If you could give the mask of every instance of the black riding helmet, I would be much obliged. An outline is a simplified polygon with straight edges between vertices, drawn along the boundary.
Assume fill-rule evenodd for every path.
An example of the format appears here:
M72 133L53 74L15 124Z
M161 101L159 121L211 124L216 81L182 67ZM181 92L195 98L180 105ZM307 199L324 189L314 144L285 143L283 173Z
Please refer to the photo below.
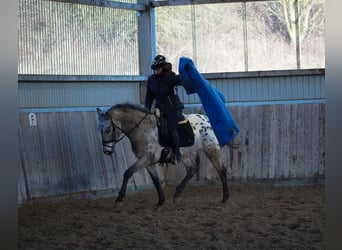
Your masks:
M161 55L157 55L153 60L151 65L151 69L154 70L158 69L158 68L162 67L167 63L166 60L165 56Z

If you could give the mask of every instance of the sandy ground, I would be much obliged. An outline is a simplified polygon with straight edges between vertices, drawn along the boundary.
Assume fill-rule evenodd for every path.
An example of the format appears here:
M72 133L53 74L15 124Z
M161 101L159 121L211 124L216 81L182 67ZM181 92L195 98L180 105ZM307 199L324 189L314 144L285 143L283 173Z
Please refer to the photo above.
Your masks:
M18 211L18 249L25 249L174 249L324 249L325 228L324 205L324 186L318 185L312 186L278 187L262 184L250 184L234 183L229 185L230 191L230 198L226 204L221 204L222 193L221 186L187 186L176 205L172 204L173 187L164 188L167 200L162 207L156 208L157 195L155 190L139 192L127 195L122 205L114 207L114 198L82 199L69 198L53 202L38 202L24 204Z

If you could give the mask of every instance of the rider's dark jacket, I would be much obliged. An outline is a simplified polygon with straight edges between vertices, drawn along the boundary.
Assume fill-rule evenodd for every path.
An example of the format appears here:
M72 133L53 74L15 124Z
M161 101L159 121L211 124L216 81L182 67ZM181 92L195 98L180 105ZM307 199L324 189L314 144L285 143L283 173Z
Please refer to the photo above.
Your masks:
M180 79L171 69L172 65L168 63L165 66L162 73L157 75L153 74L148 79L147 86L147 90L145 100L145 107L150 110L153 103L154 99L156 100L156 107L160 109L162 116L166 119L167 123L167 131L170 136L177 128L178 121L183 120L182 110L184 106L177 95L175 93L174 87L178 85L182 85Z
M184 108L183 104L179 100L174 91L174 86L178 85L182 85L179 78L173 71L169 70L158 75L151 75L148 79L147 85L147 89L145 101L145 107L150 110L154 99L156 100L156 105L161 111L164 114L171 112L175 112L177 110Z

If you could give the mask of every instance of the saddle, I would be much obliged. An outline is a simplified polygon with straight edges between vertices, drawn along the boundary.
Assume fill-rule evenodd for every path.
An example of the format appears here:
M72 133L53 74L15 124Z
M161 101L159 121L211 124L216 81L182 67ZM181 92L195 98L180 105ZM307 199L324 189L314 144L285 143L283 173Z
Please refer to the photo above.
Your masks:
M161 153L159 160L159 164L163 166L164 163L170 163L171 161L172 150L171 149L172 145L169 143L168 138L167 122L166 119L161 116L157 116L158 136L159 142L162 147L164 147ZM179 136L180 146L181 147L185 147L192 146L194 143L194 134L191 126L189 120L184 118L182 120L178 122L177 131Z
M157 119L158 135L158 139L161 146L164 147L161 153L159 160L159 164L162 165L165 163L170 163L171 161L172 149L171 151L172 146L168 139L170 139L168 137L167 120L161 115L160 114L160 110L156 108L156 112L155 114ZM182 116L183 119L178 122L177 131L179 136L180 146L181 147L185 147L192 146L194 143L194 134L191 126L189 120Z
M183 120L179 121L178 123L177 130L179 137L180 143L180 147L185 147L192 146L194 143L194 134L191 126L189 120L183 117ZM168 140L167 122L166 119L161 116L157 116L158 124L157 122L158 128L158 132L159 142L161 146L166 147L171 147L171 145Z

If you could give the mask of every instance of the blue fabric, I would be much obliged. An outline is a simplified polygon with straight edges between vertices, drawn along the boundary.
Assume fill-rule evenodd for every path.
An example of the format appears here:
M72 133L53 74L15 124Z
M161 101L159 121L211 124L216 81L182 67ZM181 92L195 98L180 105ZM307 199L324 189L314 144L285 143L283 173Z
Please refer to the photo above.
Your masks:
M194 65L193 61L190 59L185 57L181 57L179 63L179 75L183 86L188 94L197 93L202 103L204 109L208 117L217 138L221 147L230 142L238 135L240 130L238 126L229 112L225 105L225 97L220 91L210 84L207 80L203 78Z

